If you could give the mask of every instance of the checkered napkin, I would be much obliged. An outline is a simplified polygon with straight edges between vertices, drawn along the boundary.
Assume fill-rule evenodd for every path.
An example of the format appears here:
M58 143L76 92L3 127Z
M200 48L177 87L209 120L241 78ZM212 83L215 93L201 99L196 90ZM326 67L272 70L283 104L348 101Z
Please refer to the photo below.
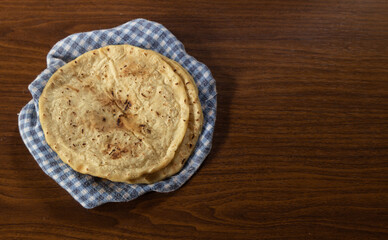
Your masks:
M84 207L90 209L107 202L122 202L132 200L150 191L163 192L171 192L181 187L193 175L210 152L216 116L216 90L215 81L207 67L186 53L183 44L168 30L160 24L143 19L137 19L114 28L74 34L69 36L55 44L47 56L47 68L28 86L33 98L19 113L19 130L25 144L43 171L53 179ZM204 126L195 149L193 153L182 170L177 174L165 180L152 184L129 184L112 182L107 180L78 173L62 162L57 155L46 143L38 116L38 100L48 80L57 69L85 52L108 45L117 45L119 44L129 44L158 52L180 63L193 77L199 89L199 97L202 105L204 116Z

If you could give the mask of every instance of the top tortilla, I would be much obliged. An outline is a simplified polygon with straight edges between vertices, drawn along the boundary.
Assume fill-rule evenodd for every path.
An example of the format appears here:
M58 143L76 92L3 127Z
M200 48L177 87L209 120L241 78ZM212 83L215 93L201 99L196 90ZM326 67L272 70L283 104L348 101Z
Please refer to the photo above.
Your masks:
M108 179L114 181L125 182L156 171L165 167L171 162L177 149L181 143L187 129L189 114L188 98L182 80L166 62L155 52L138 48L130 45L116 45L105 47L85 53L73 61L60 68L49 80L39 100L39 116L46 140L49 145L59 156L62 160L75 170L79 172Z

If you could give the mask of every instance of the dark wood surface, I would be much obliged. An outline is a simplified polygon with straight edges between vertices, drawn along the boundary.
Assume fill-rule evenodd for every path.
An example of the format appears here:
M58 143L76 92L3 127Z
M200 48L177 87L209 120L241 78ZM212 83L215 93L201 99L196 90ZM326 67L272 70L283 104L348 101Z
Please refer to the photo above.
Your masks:
M24 1L2 0L0 7L0 239L262 239L388 239L388 1L218 1L175 1ZM192 179L178 191L167 194L150 193L128 203L109 203L91 210L84 209L64 190L42 172L22 142L17 128L17 113L32 98L26 87L45 67L46 55L55 42L73 33L113 27L139 17L162 23L183 42L188 53L208 65L217 81L218 95L218 115L212 152Z

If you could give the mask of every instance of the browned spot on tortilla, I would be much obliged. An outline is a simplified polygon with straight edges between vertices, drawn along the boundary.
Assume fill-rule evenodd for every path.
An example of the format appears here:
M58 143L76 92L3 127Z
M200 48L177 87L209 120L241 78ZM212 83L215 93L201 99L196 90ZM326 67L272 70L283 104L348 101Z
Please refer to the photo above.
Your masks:
M65 86L67 90L71 89L77 92L79 92L79 89L76 88L69 85L63 85Z
M127 99L124 103L125 106L124 111L128 110L132 105L130 101Z
M83 87L89 90L94 93L95 93L95 88L89 85L84 85Z
M121 122L120 116L117 120L117 125L118 127L122 127L123 125L122 120Z
M150 73L146 71L143 70L143 67L135 63L132 63L127 66L126 64L124 67L123 73L124 77L126 77L130 75L140 77L148 77Z
M106 149L103 152L108 155L109 155L111 159L117 159L121 157L122 157L123 154L128 152L128 149L126 148L122 148L117 144L108 144Z

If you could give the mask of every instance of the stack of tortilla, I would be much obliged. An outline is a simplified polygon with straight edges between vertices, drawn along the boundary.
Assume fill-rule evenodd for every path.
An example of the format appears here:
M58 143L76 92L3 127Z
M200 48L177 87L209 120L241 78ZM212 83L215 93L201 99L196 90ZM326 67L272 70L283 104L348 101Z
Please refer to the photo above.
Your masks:
M59 156L62 161L78 172L119 182L136 183L153 183L173 175L180 171L194 149L202 128L203 116L196 85L190 74L178 63L155 52L128 45L111 45L85 53L57 70L49 80L39 100L39 117L47 143Z

